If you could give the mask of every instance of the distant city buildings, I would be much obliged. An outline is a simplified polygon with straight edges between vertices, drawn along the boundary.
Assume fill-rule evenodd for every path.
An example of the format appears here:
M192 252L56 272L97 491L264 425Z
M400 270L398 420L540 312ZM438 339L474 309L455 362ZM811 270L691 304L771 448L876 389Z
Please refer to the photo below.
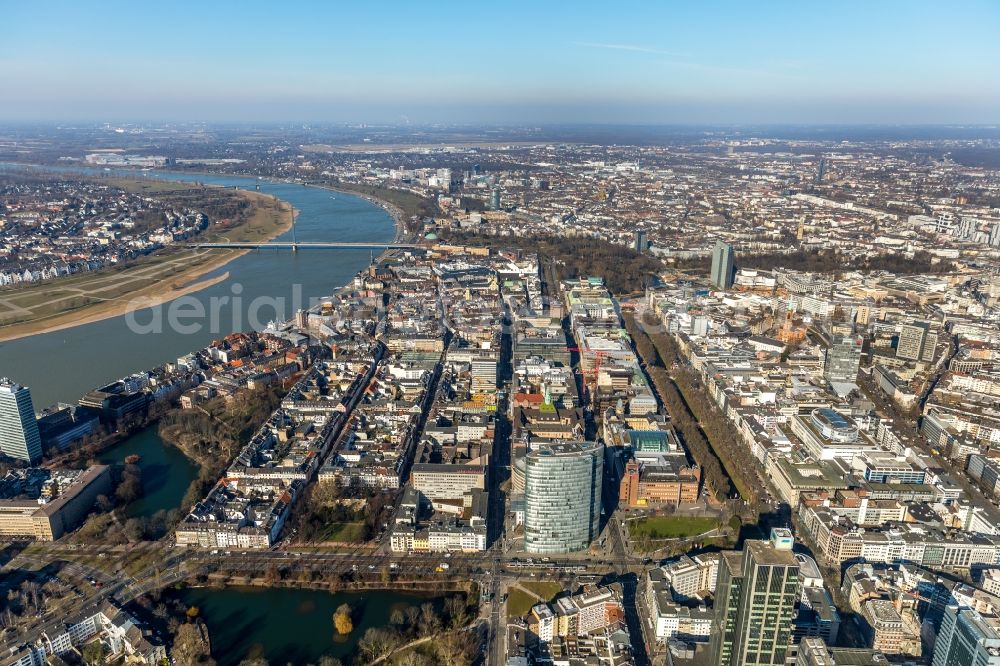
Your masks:
M201 211L184 206L180 197L141 195L99 180L67 179L16 181L0 185L0 287L20 287L122 264L199 234L210 227L208 216ZM127 159L123 155L107 154L100 159ZM215 192L216 197L232 196Z
M642 253L647 252L649 243L647 233L642 230L635 231L634 246L634 251Z
M153 155L129 155L116 152L102 152L98 153L92 153L85 156L85 161L89 164L100 166L129 167L159 167L166 166L169 162L168 157Z

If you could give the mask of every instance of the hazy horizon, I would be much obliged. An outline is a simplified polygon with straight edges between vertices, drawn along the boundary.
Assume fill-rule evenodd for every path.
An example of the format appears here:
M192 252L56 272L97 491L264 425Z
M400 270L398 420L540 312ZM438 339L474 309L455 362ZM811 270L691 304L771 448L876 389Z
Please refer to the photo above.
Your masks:
M709 7L650 7L632 3L535 5L515 2L500 8L454 3L415 6L275 7L262 3L149 6L109 2L97 10L67 2L22 3L4 8L11 32L0 46L0 88L7 92L0 119L6 122L363 122L372 123L722 125L882 125L990 124L1000 122L1000 88L989 85L1000 62L1000 4L971 0L942 6L932 2L841 3L835 8L786 2L758 6L726 1Z

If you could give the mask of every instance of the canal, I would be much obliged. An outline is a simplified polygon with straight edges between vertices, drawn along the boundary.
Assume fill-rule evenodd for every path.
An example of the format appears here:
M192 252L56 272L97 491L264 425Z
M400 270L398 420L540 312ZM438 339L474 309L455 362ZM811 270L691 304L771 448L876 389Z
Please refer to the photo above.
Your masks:
M440 613L444 600L442 596L394 591L378 591L330 593L326 591L277 588L233 587L223 589L191 588L165 591L167 595L177 598L186 606L195 606L209 628L213 656L221 666L236 665L249 656L263 657L275 665L316 663L323 655L344 660L355 652L358 642L368 628L389 626L393 610L398 609L404 612L410 607L432 602ZM349 636L337 636L332 618L337 608L346 602L353 610L354 628Z

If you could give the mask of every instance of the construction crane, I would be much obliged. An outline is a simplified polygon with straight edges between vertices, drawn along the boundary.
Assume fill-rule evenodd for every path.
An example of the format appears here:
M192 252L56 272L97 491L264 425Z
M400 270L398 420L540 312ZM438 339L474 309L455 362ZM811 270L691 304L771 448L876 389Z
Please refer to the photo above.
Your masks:
M566 347L566 351L575 352L580 355L580 373L586 378L591 375L593 385L591 390L592 394L591 402L593 403L597 393L597 385L603 357L614 353L610 350L602 350L584 349L577 347ZM595 356L595 362L592 368L588 369L584 368L583 359L583 354L589 354Z

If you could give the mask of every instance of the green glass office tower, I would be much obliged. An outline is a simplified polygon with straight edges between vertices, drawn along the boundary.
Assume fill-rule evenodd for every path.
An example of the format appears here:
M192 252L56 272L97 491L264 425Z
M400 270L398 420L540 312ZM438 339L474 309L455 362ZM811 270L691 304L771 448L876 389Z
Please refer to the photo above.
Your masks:
M942 617L941 626L935 641L932 666L1000 666L1000 633L995 620L989 620L973 609L954 605L947 607Z
M797 597L799 564L792 552L793 539L788 529L773 529L769 541L748 540L742 552L724 553L720 563L716 593L716 616L713 622L711 641L711 663L715 666L784 666L792 632L792 623Z

